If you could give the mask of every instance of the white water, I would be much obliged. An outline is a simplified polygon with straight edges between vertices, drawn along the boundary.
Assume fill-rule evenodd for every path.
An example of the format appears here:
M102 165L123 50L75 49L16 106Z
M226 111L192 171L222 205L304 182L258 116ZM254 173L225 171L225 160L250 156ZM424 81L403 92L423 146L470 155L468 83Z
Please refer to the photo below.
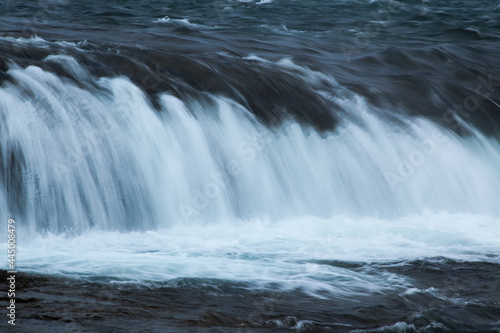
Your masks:
M326 264L335 260L369 262L382 262L442 256L459 260L485 260L500 263L498 256L486 256L500 253L498 220L483 216L441 213L414 216L393 220L339 216L328 219L308 217L276 222L255 220L249 221L228 221L206 226L180 225L156 231L123 233L92 231L77 237L50 236L24 240L24 235L19 237L18 269L49 274L62 274L93 279L145 282L152 281L167 281L174 286L178 283L174 279L187 277L191 278L218 279L246 282L264 288L276 288L276 282L284 289L300 288L312 293L327 292L345 296L368 291L379 292L385 289L411 289L411 283L396 274L384 273L372 275Z
M408 128L397 127L381 117L382 113L354 94L333 98L353 116L354 121L345 120L334 134L321 135L292 121L272 131L260 124L253 115L231 100L212 95L212 104L179 99L166 94L161 97L162 112L155 111L139 88L124 78L105 78L97 80L98 88L83 89L37 67L18 68L13 65L9 73L16 81L0 88L0 141L3 148L18 146L25 160L21 182L25 192L24 214L17 216L9 210L7 189L0 189L1 219L15 218L18 227L18 270L84 276L107 276L118 279L163 281L180 277L218 278L259 283L280 282L285 288L299 286L314 291L346 288L351 292L406 285L391 275L361 276L344 269L313 263L312 259L359 261L387 261L437 256L445 256L458 259L498 261L500 250L500 200L500 143L477 132L472 137L462 138L423 119L407 119ZM59 55L45 59L71 68L73 75L84 82L93 78L70 57ZM283 61L276 65L303 77L305 84L313 84L319 74ZM6 239L4 227L0 232L2 240ZM339 281L335 286L325 281Z

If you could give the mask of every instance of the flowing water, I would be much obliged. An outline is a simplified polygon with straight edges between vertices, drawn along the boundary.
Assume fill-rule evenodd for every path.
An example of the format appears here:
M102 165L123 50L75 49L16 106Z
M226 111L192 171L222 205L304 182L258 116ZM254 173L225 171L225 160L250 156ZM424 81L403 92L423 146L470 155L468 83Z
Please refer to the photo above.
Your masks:
M0 218L17 220L18 271L123 288L160 292L166 288L187 294L191 323L176 321L178 326L206 326L222 330L381 332L498 331L500 324L500 66L500 7L496 1L197 1L8 1L0 3ZM218 320L194 324L198 303L210 297ZM111 322L101 330L119 329L120 323ZM85 331L88 323L75 320L78 330ZM7 248L5 228L0 231L3 247ZM272 310L258 306L264 298ZM121 315L109 313L106 322Z

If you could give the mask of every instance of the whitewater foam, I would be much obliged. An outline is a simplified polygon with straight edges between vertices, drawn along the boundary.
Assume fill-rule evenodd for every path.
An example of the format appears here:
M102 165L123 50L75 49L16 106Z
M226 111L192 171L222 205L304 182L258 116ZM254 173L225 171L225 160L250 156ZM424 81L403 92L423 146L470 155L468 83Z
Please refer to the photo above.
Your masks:
M18 270L98 280L105 278L109 281L130 282L143 284L186 278L229 280L248 284L249 288L253 287L289 290L297 288L320 297L326 294L344 296L368 292L381 292L386 289L397 290L406 295L421 291L413 287L409 279L390 273L366 274L362 270L357 272L340 266L329 264L335 262L356 262L367 263L408 261L438 256L443 256L457 260L500 262L499 257L490 255L499 252L500 248L497 239L500 229L498 221L484 217L458 214L429 214L422 216L411 216L395 220L387 220L370 218L362 219L339 215L330 219L320 219L312 217L274 222L261 220L243 221L228 221L210 225L179 225L155 231L122 233L97 230L89 231L79 236L49 234L32 238L22 232L18 234ZM421 292L433 292L429 289Z

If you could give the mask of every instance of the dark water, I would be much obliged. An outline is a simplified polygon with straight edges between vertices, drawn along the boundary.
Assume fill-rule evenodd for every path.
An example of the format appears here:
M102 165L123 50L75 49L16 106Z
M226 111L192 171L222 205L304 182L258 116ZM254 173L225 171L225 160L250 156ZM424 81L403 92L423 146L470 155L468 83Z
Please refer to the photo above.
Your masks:
M85 1L59 0L51 1L0 1L0 87L9 91L0 102L0 204L1 214L25 222L25 252L34 255L20 262L18 309L18 331L31 332L386 332L500 332L500 288L499 233L498 152L500 133L500 6L498 1L313 1L274 0L269 2L217 0L213 1ZM358 236L373 225L357 222L340 236L357 244L352 255L311 254L304 244L278 245L296 225L286 227L271 243L234 253L222 247L223 259L257 258L265 268L269 262L343 272L338 276L297 274L297 287L283 287L291 281L283 268L282 281L225 261L211 271L176 268L175 273L146 275L147 267L166 267L163 256L136 267L124 248L124 262L110 255L109 268L91 257L77 257L71 239L92 229L124 233L153 231L179 224L178 204L165 204L183 196L182 187L192 181L207 184L196 172L212 167L201 154L215 156L209 162L219 166L236 154L227 147L239 138L223 126L212 129L201 149L193 128L178 126L172 137L187 138L178 155L188 161L155 187L157 170L138 163L146 156L164 156L157 148L142 154L149 145L133 146L146 136L123 125L124 136L114 130L100 137L92 152L71 165L71 179L60 180L48 160L57 158L58 146L70 145L71 136L57 136L66 119L56 104L92 120L75 123L77 138L92 133L92 125L101 126L95 115L115 109L113 101L120 100L134 112L135 101L102 84L102 79L123 77L131 81L145 97L148 108L165 115L163 93L183 101L202 130L210 125L206 118L223 119L216 110L217 101L227 98L257 117L234 131L256 128L287 137L281 128L290 122L300 124L305 137L265 151L268 155L253 168L256 177L226 177L227 201L202 208L201 220L249 220L262 217L277 221L308 216L326 219L346 215L355 222L359 216L396 220L403 216L423 216L420 222L437 221L427 229L390 227L373 243L370 235ZM412 153L412 141L422 138L412 126L423 118L456 142L425 175L398 192L391 191L382 175L400 162L384 152ZM16 134L15 122L8 120L16 106L11 94L34 105L47 136L55 138L38 146L35 139ZM358 123L370 139L354 133L343 155L326 154L314 140L333 138L350 125ZM363 123L364 108L351 106L360 100L390 129L407 137L388 136ZM38 237L62 234L69 239L57 255L44 248L36 258ZM194 256L204 268L206 247L183 255L182 238L174 251L180 264ZM39 89L15 70L23 70L36 81L39 74L31 65L53 74ZM328 202L329 188L339 189L339 195ZM202 222L186 226L205 234ZM323 171L338 162L341 172ZM439 213L457 214L442 223ZM156 243L149 248L144 251L163 253ZM317 225L312 223L303 225L305 235ZM332 287L318 290L309 286L321 283ZM293 165L297 160L312 162L300 168ZM408 255L406 249L419 242L413 255ZM218 233L208 230L205 242ZM386 163L380 174L371 170ZM252 282L263 278L266 287ZM53 56L65 56L56 61L46 61ZM462 213L470 224L462 226ZM160 132L151 129L153 139ZM96 255L106 259L106 251ZM192 111L201 105L203 112Z
M236 99L265 121L272 121L274 117L269 110L287 108L285 112L322 130L333 129L343 115L340 107L331 112L331 104L311 95L309 88L296 93L301 84L275 68L260 69L258 64L240 59L253 54L271 61L289 57L300 64L332 75L344 86L358 92L376 105L389 105L406 114L426 116L455 128L457 124L453 116L444 113L449 109L491 134L498 128L498 94L489 94L481 89L478 106L471 104L474 111L470 118L459 112L466 96L474 94L480 78L492 78L491 85L499 84L498 48L500 35L500 10L496 1L406 1L402 2L368 1L276 1L264 4L232 1L49 1L40 3L35 1L4 1L0 6L2 17L0 28L3 35L28 37L35 34L48 40L86 41L81 47L92 51L92 56L76 57L95 76L126 75L151 94L167 91L180 94L198 91L220 93ZM12 46L4 42L2 46L2 56L26 65L36 63L55 50ZM329 89L326 82L318 82L318 89ZM152 22L167 17L171 20L162 24ZM73 55L70 50L58 51Z
M185 331L202 332L388 332L498 332L500 272L498 265L482 262L468 263L451 261L444 258L433 258L423 261L389 263L380 265L359 265L350 263L332 262L326 264L339 265L358 272L394 272L412 279L416 287L412 292L399 293L392 291L349 298L316 298L297 290L287 292L254 290L248 285L221 280L180 279L166 283L156 283L147 288L129 284L113 284L22 274L18 278L18 288L22 296L18 297L19 329L24 332L43 331L78 332L126 332L130 331L173 332Z

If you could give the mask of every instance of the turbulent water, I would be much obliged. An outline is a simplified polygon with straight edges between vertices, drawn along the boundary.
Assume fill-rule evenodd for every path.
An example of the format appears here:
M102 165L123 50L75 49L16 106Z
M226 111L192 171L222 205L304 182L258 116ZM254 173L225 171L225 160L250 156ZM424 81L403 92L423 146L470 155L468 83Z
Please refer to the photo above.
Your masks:
M186 295L185 317L169 317L169 327L222 331L373 332L500 332L500 6L497 1L238 1L226 0L204 1L86 1L56 0L52 1L1 1L0 9L0 220L17 220L18 271L78 281L83 289L94 283L135 293L152 292L168 306L172 301L165 288ZM71 330L129 331L120 321L124 312L108 311L97 327L87 318L70 318ZM131 321L138 331L147 331L148 323ZM0 229L2 248L6 248L6 227ZM144 303L145 311L156 312L154 304ZM114 296L117 303L128 301L125 296ZM213 306L211 312L200 314L204 306Z

